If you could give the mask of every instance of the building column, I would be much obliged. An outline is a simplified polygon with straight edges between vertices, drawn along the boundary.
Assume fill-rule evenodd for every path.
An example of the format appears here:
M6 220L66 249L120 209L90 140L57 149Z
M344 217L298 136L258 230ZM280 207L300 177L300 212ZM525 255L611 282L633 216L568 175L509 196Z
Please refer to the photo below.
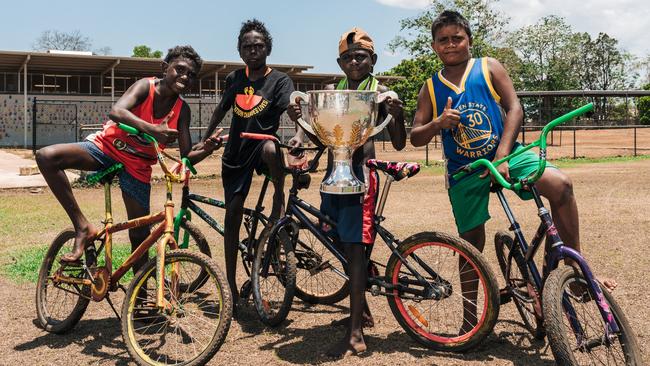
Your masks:
M24 96L23 104L24 136L24 148L27 148L27 123L28 118L27 113L27 102L28 104L27 95L28 90L27 85L27 76L28 70L27 65L31 57L30 55L27 55L19 71L18 75L20 76L20 72L23 71L23 98ZM18 80L18 85L20 89L20 80Z

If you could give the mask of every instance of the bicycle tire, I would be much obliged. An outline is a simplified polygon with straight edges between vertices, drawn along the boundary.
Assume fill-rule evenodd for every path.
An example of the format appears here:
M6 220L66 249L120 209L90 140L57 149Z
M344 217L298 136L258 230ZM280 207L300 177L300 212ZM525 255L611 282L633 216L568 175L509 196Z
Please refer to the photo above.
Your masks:
M335 268L342 273L345 273L345 269L338 259L314 236L312 232L305 228L300 228L294 244L293 244L297 262L296 273L296 288L295 293L298 298L310 304L322 304L333 305L345 299L349 294L349 281L334 271Z
M500 231L495 234L494 242L496 254L500 269L507 283L508 288L517 290L517 295L511 295L513 301L522 319L525 329L529 332L537 339L543 339L545 335L542 319L536 315L535 307L537 302L538 312L541 312L541 306L540 291L532 280L524 257L519 248L515 247L512 258L510 263L507 263L507 258L512 249L514 242L512 237L506 232ZM533 296L529 296L531 291L537 292ZM518 275L513 273L513 270L518 271ZM510 264L510 273L508 273L508 265Z
M591 331L604 332L604 322L599 312L595 295L589 290L578 296L570 286L571 282L579 282L578 289L588 289L587 283L582 274L576 271L571 267L562 267L551 272L544 286L543 299L543 309L545 316L545 325L550 345L557 364L562 365L576 365L585 363L585 358L593 357L601 354L600 350L604 350L607 357L606 363L601 356L596 364L610 364L641 365L643 362L636 338L628 321L622 310L608 291L601 286L605 300L620 329L612 346L620 346L620 363L610 361L617 361L611 346L603 346L599 347L594 343L592 348L587 351L584 349L580 350L575 336L568 323L570 317L566 312L562 303L565 298L569 301L576 300L571 306L584 305L590 305L591 310L580 309L576 314L589 315L596 314L588 317L597 321L598 325L587 327L584 319L577 319L584 330L586 339L599 342L603 335L599 334L594 338L590 335ZM565 289L571 292L565 295ZM592 359L590 364L595 364Z
M170 284L174 281L166 281L164 298L172 303L171 310L162 310L155 305L155 291L157 259L153 258L136 274L126 293L121 312L121 323L123 339L132 358L140 365L155 365L168 364L192 366L205 364L214 356L224 342L231 323L233 306L230 290L224 276L212 259L200 253L184 250L174 250L165 254L165 273L169 274L174 266L178 268L177 275L182 276L188 266L199 266L209 274L205 285L195 289L178 287L178 291L172 292ZM191 355L182 359L184 351ZM194 326L204 328L193 332ZM144 291L146 298L140 297Z
M406 269L402 270L402 261L400 257L405 258L411 266L420 266L419 274L428 273L413 255L418 250L417 257L435 272L435 276L429 273L427 279L429 284L436 286L444 294L440 300L413 297L412 305L404 303L411 300L406 293L398 288L393 290L387 297L390 308L397 321L408 334L419 343L436 350L460 352L475 347L491 333L498 318L499 308L498 288L496 278L478 250L462 239L436 232L422 232L407 238L398 248L399 256L393 254L389 259L386 270L386 279L394 286L411 287L417 281ZM479 282L476 287L476 323L470 329L463 332L462 328L465 324L463 295L460 288L461 274L465 275L470 271L478 274L477 278ZM439 310L449 309L460 302L460 323L457 315L451 314L443 315L431 320L431 316L440 315ZM434 260L427 261L423 260L426 248L434 255ZM429 300L433 301L427 312L418 310ZM444 264L443 259L451 258L451 264ZM442 250L452 250L443 258ZM461 266L460 257L466 262ZM437 309L434 315L433 306ZM452 276L445 275L448 271ZM477 313L482 308L481 315ZM428 313L429 319L424 318ZM436 268L432 268L435 262ZM463 283L469 282L465 279Z
M285 320L290 310L295 292L296 276L296 258L290 238L284 228L280 228L277 235L271 238L269 229L264 229L260 235L253 265L251 280L254 304L262 322L269 326L277 326ZM264 258L268 247L272 242L275 249L271 257L269 272L265 278L261 276ZM272 297L269 290L271 286L276 287L282 287L278 295Z
M185 217L180 221L179 242L187 232L190 239L187 250L199 252L211 258L211 251L207 241L204 235L195 224L188 220ZM199 274L189 283L180 283L182 291L193 291L201 287L208 279L208 274L206 270L202 268Z
M51 243L41 265L36 288L35 302L38 321L43 329L51 333L62 334L73 328L83 316L90 301L90 286L67 286L71 292L59 289L55 292L56 287L52 285L52 291L48 291L48 284L54 283L48 278L62 266L59 261L61 255L71 251L75 237L75 229L69 228L59 233ZM87 275L81 266L70 266L70 270L65 274L82 279L88 279ZM69 302L70 306L65 307L57 306L49 306L55 300L48 300L53 293L56 298L64 297L64 301ZM58 315L54 314L54 309L69 308L69 310L64 310Z

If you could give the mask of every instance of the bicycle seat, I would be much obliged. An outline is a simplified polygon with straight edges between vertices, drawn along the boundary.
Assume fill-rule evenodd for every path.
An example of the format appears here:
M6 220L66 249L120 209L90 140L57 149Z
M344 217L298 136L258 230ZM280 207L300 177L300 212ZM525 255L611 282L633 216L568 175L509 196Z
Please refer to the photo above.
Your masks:
M391 162L374 159L370 159L365 163L368 168L380 170L393 177L395 181L399 181L405 178L411 177L417 174L420 170L420 166L418 163L402 162Z
M124 167L123 163L116 163L108 168L100 171L95 172L91 174L86 177L87 182L91 184L101 183L103 184L112 182L113 178L120 172L121 172Z

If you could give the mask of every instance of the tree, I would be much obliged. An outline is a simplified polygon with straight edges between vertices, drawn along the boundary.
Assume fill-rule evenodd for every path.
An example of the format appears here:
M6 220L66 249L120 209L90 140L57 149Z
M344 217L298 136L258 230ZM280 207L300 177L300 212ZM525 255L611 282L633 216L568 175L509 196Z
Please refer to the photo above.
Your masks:
M503 13L490 8L494 1L480 0L434 0L428 9L414 17L404 19L400 21L401 32L406 34L397 36L389 43L389 49L394 52L401 50L405 51L413 58L404 60L384 75L402 76L406 79L390 83L390 87L398 93L404 102L407 121L411 121L417 105L417 98L419 91L426 79L442 68L442 64L431 48L431 24L438 14L447 9L456 10L468 19L473 34L472 55L478 57L497 54L500 49L494 46L499 38L503 38L504 28L509 18ZM513 53L501 48L502 53L514 56L509 58L514 65L517 56Z
M387 84L397 93L404 104L405 117L406 121L412 121L417 105L417 98L420 89L427 79L436 72L441 69L442 65L438 58L424 55L411 59L402 60L399 64L383 74L393 76L403 76L405 79L394 81Z
M650 125L650 96L645 96L637 99L636 103L639 115L639 122L644 125ZM650 83L643 87L644 90L650 90Z
M162 51L158 50L152 52L151 48L145 45L136 45L138 46L134 46L133 51L132 57L153 58L162 58Z
M112 48L106 46L93 51L94 54L99 55L104 55L104 56L113 54L112 53Z
M433 54L431 47L431 24L438 14L445 10L455 10L462 14L469 21L473 38L472 53L474 57L481 57L490 54L494 49L493 45L498 44L499 39L503 39L504 29L510 18L504 13L494 9L490 6L498 1L478 0L434 0L428 9L414 17L406 18L400 21L401 32L407 32L406 36L399 35L390 42L389 47L392 51L403 50L416 57Z
M32 46L34 50L43 52L50 50L84 51L89 51L91 47L91 39L81 34L78 29L68 33L55 30L44 30Z

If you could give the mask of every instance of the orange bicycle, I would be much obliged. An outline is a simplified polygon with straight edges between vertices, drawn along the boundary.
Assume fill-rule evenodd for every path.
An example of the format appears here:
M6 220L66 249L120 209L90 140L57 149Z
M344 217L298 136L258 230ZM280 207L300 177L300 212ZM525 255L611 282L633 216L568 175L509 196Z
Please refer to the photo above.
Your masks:
M124 167L119 163L92 175L90 180L103 183L105 199L105 215L104 226L85 250L83 257L77 263L60 262L61 255L71 251L76 233L70 228L61 232L51 244L40 269L36 294L37 319L45 330L54 333L63 333L72 329L81 318L90 302L106 300L121 321L123 337L130 355L141 365L203 365L213 357L224 341L232 319L232 301L227 281L211 258L198 252L179 249L174 237L174 220L172 194L172 183L186 181L189 171L195 172L189 161L185 158L179 160L162 151L154 138L125 125L119 126L128 132L141 136L152 143L157 152L158 162L164 172L166 184L166 203L163 211L124 222L113 224L110 187L113 179ZM138 248L113 272L112 238L114 233L130 228L156 226ZM146 255L155 244L156 256L140 269L127 290L119 282L136 261ZM198 246L207 245L205 238L191 222L182 222L183 226ZM121 288L126 293L120 317L108 294ZM164 156L178 163L175 168L168 169Z

